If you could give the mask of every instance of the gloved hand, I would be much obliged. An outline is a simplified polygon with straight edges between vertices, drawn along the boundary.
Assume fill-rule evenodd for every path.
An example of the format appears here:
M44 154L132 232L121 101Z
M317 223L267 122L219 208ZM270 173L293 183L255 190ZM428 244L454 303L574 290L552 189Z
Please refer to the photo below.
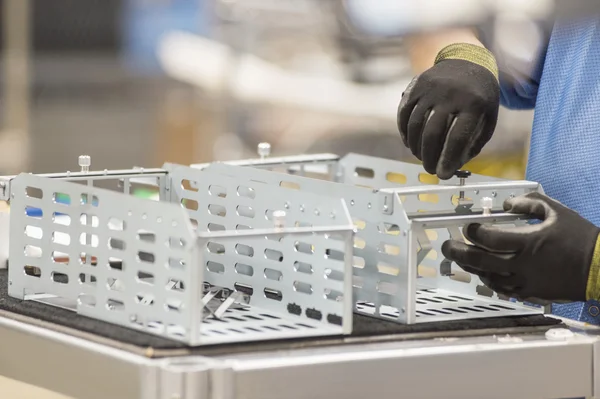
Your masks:
M483 147L491 138L497 123L500 99L497 64L492 54L483 47L462 43L449 46L440 51L433 67L413 79L403 94L399 106L397 118L398 126L404 143L418 159L422 161L425 170L431 174L437 174L440 179L448 179L467 162L479 154Z
M538 193L532 193L507 200L504 204L504 208L507 212L525 214L541 220L541 223L514 227L495 227L488 225L473 224L465 226L463 233L471 245L456 241L446 241L442 247L442 253L448 259L455 262L467 272L478 275L484 284L498 293L523 300L531 298L553 301L582 301L599 298L600 294L599 274L600 270L600 244L597 239L600 229L577 214L556 201Z

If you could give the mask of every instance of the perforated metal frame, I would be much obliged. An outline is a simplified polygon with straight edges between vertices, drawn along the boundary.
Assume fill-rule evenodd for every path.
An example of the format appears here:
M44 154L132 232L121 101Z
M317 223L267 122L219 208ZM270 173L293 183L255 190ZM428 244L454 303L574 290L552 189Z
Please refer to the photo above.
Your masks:
M305 193L288 198L286 190L270 186L246 184L243 193L237 180L185 167L170 165L162 197L178 204L146 200L115 192L52 178L23 174L11 180L11 197L9 295L23 299L36 300L72 309L83 315L196 345L309 336L340 335L350 333L352 324L351 281L352 275L350 259L353 229L344 201ZM202 300L204 283L231 289L252 290L248 306L231 307L221 320L204 319ZM270 216L274 210L286 210L290 227L274 227ZM295 227L291 220L310 213L311 226ZM41 211L41 215L25 211L28 207ZM191 209L193 200L205 209ZM183 180L194 183L184 188ZM254 218L243 212L254 212ZM215 264L223 269L215 272Z
M353 254L355 311L404 323L542 313L542 309L500 298L482 285L478 278L449 263L442 267L441 244L449 238L462 239L461 226L475 218L485 223L517 225L524 222L519 215L499 214L502 202L509 197L533 191L543 191L538 183L523 181L507 181L475 175L468 178L463 187L457 177L441 184L417 165L354 154L349 154L336 164L318 165L311 163L290 165L284 159L280 164L251 161L246 163L201 165L196 167L249 181L258 181L287 188L295 192L311 192L345 199L357 229ZM495 215L482 218L479 200L485 196L493 198ZM461 204L469 201L473 207L462 214L455 212L462 192Z

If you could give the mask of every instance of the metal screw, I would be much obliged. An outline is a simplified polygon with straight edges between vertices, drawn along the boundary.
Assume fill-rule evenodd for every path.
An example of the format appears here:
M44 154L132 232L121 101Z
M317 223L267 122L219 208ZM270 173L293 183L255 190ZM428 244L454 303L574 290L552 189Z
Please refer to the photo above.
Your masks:
M259 155L261 159L263 159L269 156L271 152L271 147L270 143L264 142L258 144L258 148L257 150Z
M455 176L459 178L459 185L464 187L466 179L467 178L471 175L471 172L467 171L460 170L455 173ZM459 194L459 201L464 199L464 191L460 191Z
M273 220L275 228L279 229L284 227L285 226L285 222L286 212L284 211L279 210L273 212Z
M368 203L367 207L369 208L367 209L371 209L372 206L371 203Z
M78 159L78 163L81 168L81 172L86 173L88 173L91 165L91 157L88 155L80 155Z
M286 202L284 206L286 208L284 209L289 209L290 207L290 206L289 202Z
M497 192L495 191L494 191L491 193L492 197L496 197L497 196Z
M355 202L354 200L351 200L350 203L351 206L354 206Z
M304 205L301 205L299 209L300 209L301 212L304 212L305 208Z
M320 213L319 209L315 209L314 213L317 217L318 215L319 217Z
M333 212L330 213L330 218L333 219L335 219L335 213Z

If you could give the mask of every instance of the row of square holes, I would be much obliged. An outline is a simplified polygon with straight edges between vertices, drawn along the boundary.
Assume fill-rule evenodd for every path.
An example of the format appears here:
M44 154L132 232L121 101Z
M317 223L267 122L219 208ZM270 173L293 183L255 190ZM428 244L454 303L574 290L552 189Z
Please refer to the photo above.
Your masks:
M308 283L297 280L293 282L293 290L306 294L312 294L313 290L312 285ZM279 282L282 278L283 272L269 268L264 268L263 275L265 279ZM235 272L241 275L250 276L254 276L254 267L245 264L235 263ZM207 270L212 273L221 274L225 273L225 268L222 264L211 261L207 261ZM305 273L310 272L312 275L312 265L300 262L296 262L294 268L296 272ZM282 293L278 290L265 288L265 298L280 300L282 299ZM341 272L328 269L325 273L324 277L330 279L340 281L344 278ZM337 291L329 289L324 289L324 298L335 300L331 295L342 296ZM238 284L237 288L241 291L245 291L249 295L253 295L253 288L244 284Z
M371 168L359 166L355 168L354 176L357 177L367 179L371 179L375 178L375 170ZM407 184L407 176L404 174L396 172L386 172L386 180L392 183L397 184ZM439 184L439 179L435 175L431 175L426 173L419 173L418 178L419 182L426 185L435 185Z
M66 193L56 192L52 192L52 203L68 206L72 204L70 195ZM25 189L25 194L27 198L42 200L44 196L43 190L37 187L27 186ZM79 195L81 205L86 205L91 204L94 208L99 206L99 201L98 196L92 195L92 200L90 204L89 199L89 195L85 193Z

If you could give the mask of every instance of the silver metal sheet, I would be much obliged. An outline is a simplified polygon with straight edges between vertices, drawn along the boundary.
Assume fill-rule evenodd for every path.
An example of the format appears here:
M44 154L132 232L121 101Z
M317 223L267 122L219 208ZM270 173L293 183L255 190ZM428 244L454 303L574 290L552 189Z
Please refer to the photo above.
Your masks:
M4 344L0 346L0 375L46 389L78 399L104 399L108 398L131 399L158 399L159 375L158 361L71 336L2 317L0 317L0 335Z
M399 394L417 398L481 399L528 398L546 399L555 398L592 397L597 381L593 372L598 361L597 338L583 335L562 341L548 341L543 334L524 334L380 343L365 343L341 346L322 346L317 348L288 350L277 349L247 354L228 354L211 357L183 356L160 359L153 359L55 331L0 316L0 336L11 345L0 345L0 375L80 399L103 399L108 397L118 399L194 399L208 397L216 399L306 399L339 397L361 399L374 395L381 399L397 398ZM56 359L61 359L61 367L56 367Z
M173 204L150 201L102 189L27 174L23 174L12 180L10 260L9 277L9 295L22 299L35 294L51 294L77 304L77 312L90 317L183 341L193 340L191 324L198 307L193 306L194 282L199 253L195 236L185 210ZM187 290L166 289L170 280L185 281ZM27 216L26 208L36 208L41 216ZM36 189L41 198L27 196L28 187ZM56 202L61 195L68 199L68 204ZM143 300L147 295L153 298L152 304ZM177 246L168 245L172 242L183 243ZM40 234L29 234L32 229ZM31 272L35 267L40 272ZM37 251L28 251L32 247Z
M418 289L416 294L415 303L416 322L421 323L471 319L493 317L508 317L517 315L540 314L540 309L529 306L516 302L500 301L494 298L489 298L479 295L466 295L455 291L432 288L430 289ZM396 320L399 316L398 310L391 307L383 307L381 316ZM374 306L371 304L358 304L363 314L374 314Z
M219 358L229 364L229 369L220 370L220 385L233 387L230 398L257 399L321 399L337 398L362 399L367 397L388 398L408 397L415 398L481 399L530 398L538 399L588 397L592 395L594 384L591 366L593 359L593 339L576 337L570 341L550 342L542 335L528 336L499 336L363 345L339 348L323 348L259 354L223 356Z

